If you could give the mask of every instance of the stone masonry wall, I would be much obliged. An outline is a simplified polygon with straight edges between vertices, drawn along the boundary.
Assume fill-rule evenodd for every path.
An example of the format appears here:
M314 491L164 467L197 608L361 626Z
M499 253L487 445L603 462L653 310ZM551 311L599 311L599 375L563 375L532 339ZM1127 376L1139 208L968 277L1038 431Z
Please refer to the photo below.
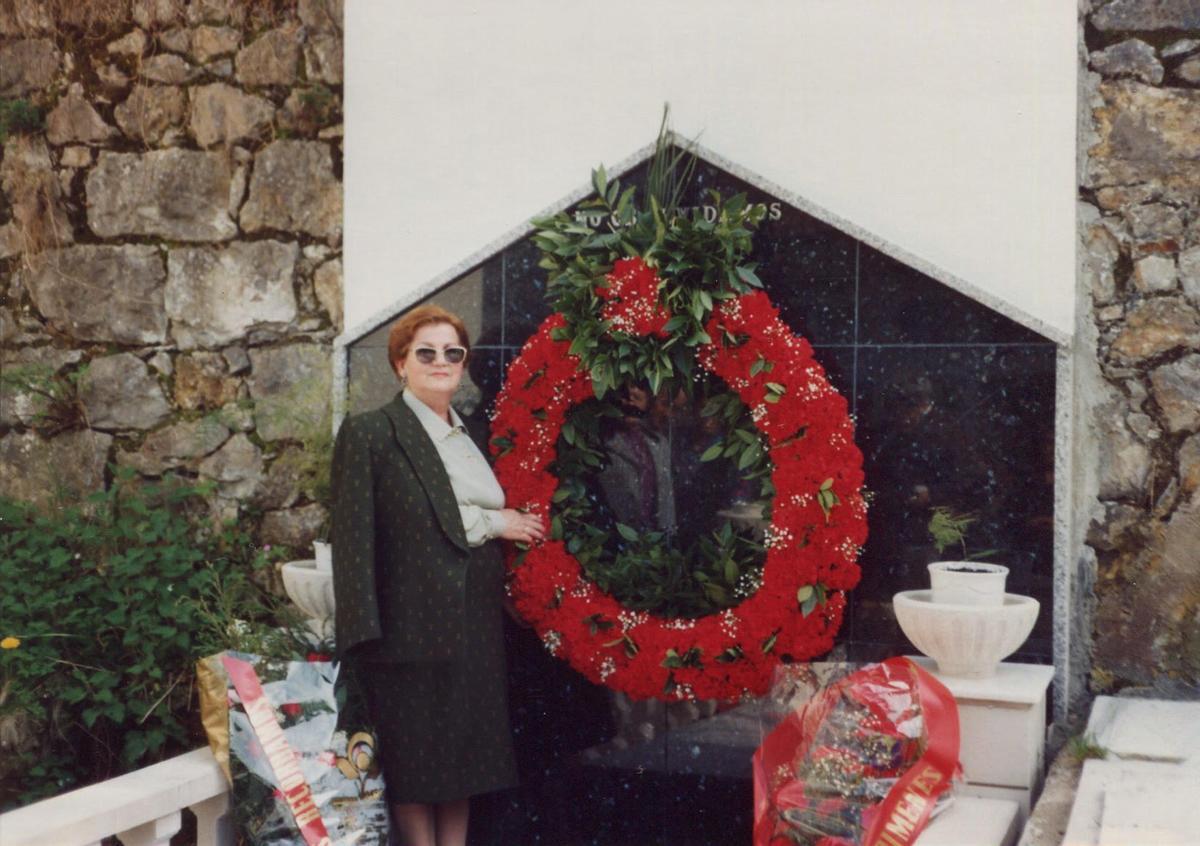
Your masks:
M217 484L212 506L222 516L254 517L262 541L304 547L327 515L305 484L303 453L312 446L327 402L331 340L341 328L342 296L342 4L341 0L98 0L94 3L0 0L0 105L41 109L45 126L30 133L9 131L0 167L0 494L45 503L60 489L77 496L112 481L107 465L129 466L148 479L172 470Z
M1099 461L1096 469L1099 504L1086 539L1095 559L1091 688L1097 693L1132 687L1168 693L1197 689L1200 678L1200 4L1193 0L1084 0L1082 11L1085 63L1082 79L1080 222L1084 325L1080 334L1093 340L1098 367L1092 420Z

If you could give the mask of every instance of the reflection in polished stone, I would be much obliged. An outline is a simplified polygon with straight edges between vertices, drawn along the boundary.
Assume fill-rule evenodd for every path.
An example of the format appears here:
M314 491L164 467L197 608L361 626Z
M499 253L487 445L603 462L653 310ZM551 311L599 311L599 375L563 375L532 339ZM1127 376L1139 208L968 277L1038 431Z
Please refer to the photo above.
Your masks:
M739 469L725 452L730 445L746 448L737 431L748 436L760 454L766 453L742 402L715 379L700 378L688 391L671 383L652 394L647 384L627 384L599 399L588 400L572 409L556 448L557 459L551 470L561 481L561 497L551 512L587 577L630 609L670 616L700 617L737 604L761 581L765 502L761 477L767 472L765 458Z

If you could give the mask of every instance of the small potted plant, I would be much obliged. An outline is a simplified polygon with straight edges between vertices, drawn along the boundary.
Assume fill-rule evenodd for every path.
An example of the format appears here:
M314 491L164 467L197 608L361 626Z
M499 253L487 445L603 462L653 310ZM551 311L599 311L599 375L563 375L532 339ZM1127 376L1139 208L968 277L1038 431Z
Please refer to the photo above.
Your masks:
M974 515L957 513L945 506L936 506L932 510L928 531L940 556L950 546L958 545L963 551L963 560L938 560L928 565L933 602L941 603L979 605L1003 605L1008 567L979 560L993 554L996 550L985 550L967 555L965 537L967 528L976 520Z

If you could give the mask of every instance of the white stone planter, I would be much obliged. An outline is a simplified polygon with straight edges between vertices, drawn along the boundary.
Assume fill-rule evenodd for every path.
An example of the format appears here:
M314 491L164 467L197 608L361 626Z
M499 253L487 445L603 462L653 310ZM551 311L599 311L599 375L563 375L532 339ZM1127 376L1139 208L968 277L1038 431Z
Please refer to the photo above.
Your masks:
M1009 594L1003 595L1000 605L942 603L934 600L930 589L898 592L892 600L897 620L904 633L919 651L936 660L940 674L962 678L986 678L995 674L999 662L1017 650L1030 634L1038 615L1039 603L1034 598Z
M292 601L310 618L309 626L319 639L332 636L335 607L332 572L318 569L316 560L295 560L284 563L281 570L285 590Z
M970 605L1001 606L1005 601L1005 586L1009 568L1000 565L973 561L942 561L928 564L933 601L939 603Z

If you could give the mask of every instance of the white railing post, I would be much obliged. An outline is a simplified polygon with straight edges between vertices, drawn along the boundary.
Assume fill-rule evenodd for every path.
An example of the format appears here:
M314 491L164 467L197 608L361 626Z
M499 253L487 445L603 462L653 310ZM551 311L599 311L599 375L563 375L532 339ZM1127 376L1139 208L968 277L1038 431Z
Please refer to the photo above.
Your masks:
M122 832L115 833L124 846L169 846L171 837L180 831L182 827L182 813L177 810L172 813Z
M234 846L235 842L232 819L229 813L230 803L228 793L223 793L189 807L197 819L197 846Z

